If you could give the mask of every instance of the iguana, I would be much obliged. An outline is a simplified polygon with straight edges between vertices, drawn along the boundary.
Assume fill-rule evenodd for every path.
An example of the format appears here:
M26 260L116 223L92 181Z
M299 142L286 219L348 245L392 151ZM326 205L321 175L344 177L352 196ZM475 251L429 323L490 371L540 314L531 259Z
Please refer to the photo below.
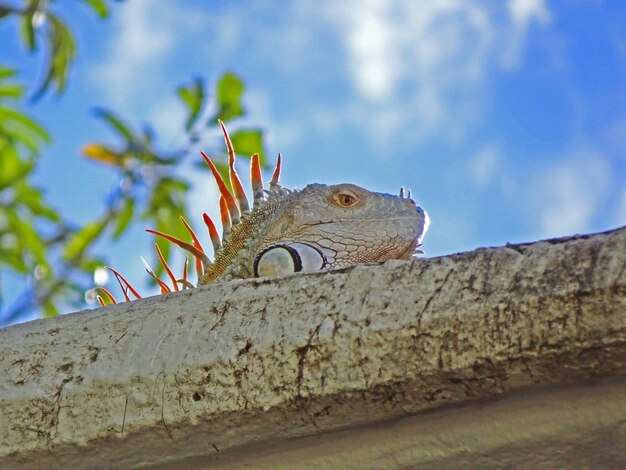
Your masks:
M212 262L205 252L197 236L181 215L181 221L190 233L191 243L155 230L146 230L168 240L191 253L195 258L199 286L217 281L325 270L363 263L380 262L392 259L410 259L416 254L429 224L428 214L401 188L398 196L373 192L350 183L333 185L311 184L300 190L291 190L280 185L281 157L280 153L267 191L263 187L258 153L252 155L250 164L253 204L251 208L236 170L234 149L224 124L220 121L228 154L229 177L232 189L231 193L211 159L201 152L214 177L220 192L219 204L223 231L221 240L212 219L205 212L203 216L214 250L215 258ZM171 282L172 287L157 277L146 263L146 270L158 283L163 293L194 287L187 279L187 261L180 279L175 276L155 243L158 256ZM128 302L130 293L137 298L142 297L115 269L109 268L115 275ZM114 298L105 288L97 288L114 303ZM105 305L104 298L97 296L101 305Z

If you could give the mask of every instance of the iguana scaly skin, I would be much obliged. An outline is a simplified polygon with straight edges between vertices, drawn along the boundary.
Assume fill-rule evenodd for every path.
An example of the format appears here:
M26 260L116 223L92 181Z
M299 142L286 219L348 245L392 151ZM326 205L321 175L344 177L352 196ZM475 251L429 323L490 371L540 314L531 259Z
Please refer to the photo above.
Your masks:
M205 253L197 237L185 220L181 218L192 238L192 244L153 230L148 231L165 238L192 253L195 257L200 286L215 281L325 270L344 267L360 263L380 262L392 259L411 259L417 252L429 223L427 213L413 201L409 191L405 198L403 188L398 196L373 192L350 183L334 185L311 184L300 190L287 189L279 185L280 155L268 190L263 189L258 154L251 157L251 178L255 205L251 210L235 167L235 153L225 127L220 121L226 142L229 158L229 172L232 194L228 189L209 157L202 153L213 174L220 190L220 208L223 231L222 240L218 235L214 224L206 213L204 217L215 252L215 258L212 262ZM173 285L173 289L157 278L153 271L147 266L148 273L157 280L163 293L194 286L187 281L186 264L182 279L176 279L157 247L158 254ZM139 298L137 291L116 271L111 269L115 274L128 301L128 292ZM113 296L104 289L99 289L113 301ZM105 302L99 297L100 304Z
M272 193L251 212L243 215L241 222L233 230L200 283L205 284L217 279L251 278L259 275L259 266L266 257L272 257L272 250L277 250L278 254L274 256L278 265L283 266L280 262L284 258L284 272L311 271L342 267L359 263L383 261L391 259L411 259L424 232L426 220L424 211L409 199L368 191L351 183L328 186L321 184L311 184L301 190ZM281 274L279 266L275 271L266 274ZM341 202L349 202L348 207Z

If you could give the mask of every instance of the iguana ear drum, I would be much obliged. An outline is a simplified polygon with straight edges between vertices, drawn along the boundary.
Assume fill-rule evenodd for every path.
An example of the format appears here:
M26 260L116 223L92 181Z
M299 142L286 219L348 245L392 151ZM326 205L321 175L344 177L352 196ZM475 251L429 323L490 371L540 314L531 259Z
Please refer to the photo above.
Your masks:
M308 245L299 243L289 243L291 244L277 245L269 247L259 253L253 262L254 274L256 277L284 275L302 271L307 272L320 270L326 265L324 257L318 250Z

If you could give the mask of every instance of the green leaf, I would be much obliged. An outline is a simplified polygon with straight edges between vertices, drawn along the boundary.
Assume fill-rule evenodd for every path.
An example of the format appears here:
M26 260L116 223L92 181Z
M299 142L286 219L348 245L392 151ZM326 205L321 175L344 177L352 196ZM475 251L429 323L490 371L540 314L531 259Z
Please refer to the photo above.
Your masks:
M48 300L43 304L43 309L44 317L48 317L47 318L56 316L59 312L58 308L56 306L52 301L53 300Z
M28 50L32 52L36 49L36 41L35 32L33 24L33 18L34 12L24 15L21 20L20 25L21 26L20 31L23 42L25 43Z
M183 180L175 178L169 177L165 177L161 179L161 184L169 191L174 191L185 192L189 190L190 184Z
M22 217L15 211L7 211L5 214L9 223L9 230L13 232L18 238L21 247L31 253L35 259L37 263L47 265L46 254L46 247L44 242L39 234L34 228L31 220L27 220Z
M0 97L17 98L21 97L25 88L24 86L20 85L0 85Z
M241 79L235 74L231 72L226 72L219 80L216 87L216 97L218 109L214 119L220 119L225 122L229 121L244 114L244 109L241 103L241 97L245 88Z
M134 199L129 198L124 200L123 206L121 210L115 219L115 227L113 235L113 239L117 239L123 234L131 220L134 213L135 203Z
M48 24L48 37L49 49L46 61L46 74L43 81L31 99L36 100L40 98L50 86L55 85L57 95L62 93L66 86L67 75L76 53L76 46L71 32L64 23L55 15L46 10L46 17Z
M181 86L177 88L177 93L179 97L187 107L188 115L185 125L185 130L190 131L199 116L205 98L204 81L200 78L196 78L189 87Z
M16 75L16 70L6 67L0 65L0 79L3 79L10 78Z
M179 220L180 214L188 220L183 206L170 206L158 212L155 220L156 230L164 232L174 236L182 240L190 240L190 235ZM178 250L180 249L168 241L160 237L155 237L155 241L159 246L165 259L170 262L171 256L171 248ZM154 266L156 267L155 271L157 275L161 275L164 270L157 257L155 255L155 261ZM186 255L188 254L183 250Z
M15 124L19 125L26 129L37 138L45 142L51 142L51 135L38 123L26 115L14 109L4 106L0 106L0 125L0 132L12 123L7 121L11 121Z
M93 276L95 269L103 267L108 264L101 258L88 258L82 257L78 263L78 267L85 272Z
M30 223L22 220L20 224L21 238L24 248L31 252L37 262L44 265L48 265L46 258L46 246L40 235Z
M232 191L232 188L230 184L229 169L228 164L218 161L213 163L215 166L228 188L228 189Z
M0 191L15 184L31 172L34 168L35 163L33 159L26 161L20 160L17 153L14 149L9 148L0 153Z
M61 222L61 217L57 212L49 206L44 203L42 191L27 184L27 182L22 182L16 186L16 201L28 207L33 214L46 218L54 222Z
M104 0L83 0L101 19L108 18L109 14L108 6Z
M111 112L102 108L98 108L93 111L97 117L104 120L128 142L132 142L136 140L133 132L127 124L120 118L115 115Z
M189 184L181 180L168 177L163 177L156 183L152 192L148 206L144 214L145 217L157 219L160 213L167 211L172 211L184 208L186 194L189 188ZM173 217L176 219L178 215L174 214Z
M62 255L63 259L67 261L79 258L92 242L94 242L103 232L107 224L106 218L89 223L71 237L64 249Z
M0 246L0 265L5 264L9 266L19 273L27 274L30 270L26 263L24 261L19 250L12 250L6 249ZM0 236L0 241L2 240Z
M230 135L233 146L237 153L249 158L252 154L257 153L259 154L259 159L261 166L266 167L267 163L265 157L263 142L263 135L261 130L255 129L240 129Z
M189 189L189 184L182 180L168 177L164 177L157 182L151 195L150 201L146 210L144 216L152 220L156 229L182 239L188 239L189 235L183 225L178 220L180 215L185 216L185 201L186 195ZM166 260L169 260L170 248L170 243L160 237L156 237L156 241L161 249ZM157 263L155 272L159 275L164 269Z
M163 157L153 152L147 152L142 152L143 159L141 160L148 162L154 162L163 165L173 165L179 163L180 159L178 156L168 157Z
M229 171L228 164L222 161L212 159L215 166L225 183L229 190L233 190L230 184ZM194 162L194 166L199 169L209 172L211 171L206 164L207 163L203 162Z

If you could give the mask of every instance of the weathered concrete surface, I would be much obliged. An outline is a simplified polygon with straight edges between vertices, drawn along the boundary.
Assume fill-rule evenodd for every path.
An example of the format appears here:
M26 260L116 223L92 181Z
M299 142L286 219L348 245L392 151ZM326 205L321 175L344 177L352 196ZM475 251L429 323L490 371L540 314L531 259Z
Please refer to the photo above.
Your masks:
M476 251L434 259L361 266L339 272L216 284L187 292L0 329L0 468L177 466L302 467L369 468L418 466L443 467L451 463L481 462L486 465L508 462L523 467L542 454L548 467L584 457L583 466L606 462L608 466L625 464L626 419L626 228L602 234Z
M221 457L220 464L229 469L246 468L258 470L284 469L390 469L398 468L453 469L520 468L533 469L623 469L626 452L626 376L615 380L596 380L591 383L520 391L496 400L485 400L454 408L446 407L429 412L389 420L379 423L248 449ZM206 459L189 459L170 469L204 469Z

